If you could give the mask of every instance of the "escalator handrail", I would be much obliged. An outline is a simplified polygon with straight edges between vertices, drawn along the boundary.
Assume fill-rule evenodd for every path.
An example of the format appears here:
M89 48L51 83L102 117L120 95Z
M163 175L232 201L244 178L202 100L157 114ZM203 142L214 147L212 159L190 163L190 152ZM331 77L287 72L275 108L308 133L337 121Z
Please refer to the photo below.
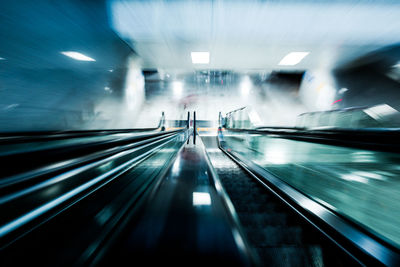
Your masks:
M0 132L0 144L7 143L5 144L13 143L34 142L39 141L43 141L65 139L84 137L102 136L104 135L126 133L130 133L158 131L162 131L165 121L164 114L160 119L158 124L156 127L142 128L133 128L111 129L104 129L82 130L76 130L42 131L35 131L13 132Z
M267 128L247 129L225 128L223 129L233 132L239 132L251 134L268 135L275 137L301 141L318 143L341 146L373 150L392 152L400 152L400 129L394 129L390 128L382 129L318 129L308 130L301 128L289 128L269 127Z
M35 169L20 173L0 179L0 188L1 190L10 186L14 186L18 183L23 183L29 180L35 179L39 177L48 176L59 172L63 172L81 165L90 163L126 150L140 147L147 144L151 144L160 140L165 139L169 137L174 135L179 134L179 132L173 133L167 133L135 142L102 150L75 158L55 162L51 162L45 166Z
M127 137L121 137L108 140L98 141L92 141L85 143L78 142L77 144L71 144L55 146L55 147L33 150L23 151L19 151L15 153L6 153L0 154L0 158L3 157L7 157L17 155L33 153L41 153L45 152L48 153L51 151L58 151L61 149L67 149L71 150L76 149L81 149L94 148L102 146L110 147L123 144L147 139L152 138L158 136L162 136L166 135L181 132L186 130L183 128L175 130L167 131L163 131L142 135ZM42 141L50 141L47 139L43 139Z

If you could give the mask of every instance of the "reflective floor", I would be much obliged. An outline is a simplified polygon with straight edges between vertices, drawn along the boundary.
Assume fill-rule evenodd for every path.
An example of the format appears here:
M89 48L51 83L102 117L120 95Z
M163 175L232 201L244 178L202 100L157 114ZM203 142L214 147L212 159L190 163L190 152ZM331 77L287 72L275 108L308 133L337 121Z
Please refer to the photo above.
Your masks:
M351 219L396 246L400 248L400 209L398 205L400 201L400 155L392 153L379 152L296 141L257 135L241 135L237 133L225 132L224 137L227 147L253 161L297 189L331 209Z

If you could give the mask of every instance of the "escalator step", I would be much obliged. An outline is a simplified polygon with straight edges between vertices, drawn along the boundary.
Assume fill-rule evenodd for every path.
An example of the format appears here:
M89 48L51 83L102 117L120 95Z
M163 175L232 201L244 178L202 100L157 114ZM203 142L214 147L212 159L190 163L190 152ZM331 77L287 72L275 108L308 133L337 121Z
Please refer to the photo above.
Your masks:
M322 250L320 246L308 246L304 247L290 246L283 246L279 247L257 248L258 253L264 262L268 263L269 266L307 266L314 266L318 267L320 266L324 266Z
M268 202L266 203L254 203L250 202L240 201L237 202L233 200L234 201L232 201L238 213L247 212L272 212L277 210L277 207L275 203Z
M246 227L245 230L250 241L258 247L265 247L283 245L295 245L300 246L303 244L302 237L302 229L299 227L293 227L271 226L266 226L262 229L258 228L254 228Z
M245 197L241 198L235 198L234 201L238 203L247 201L248 202L254 202L262 204L262 203L266 203L270 202L271 198L267 196L263 195L257 197L256 194L244 192L240 190L235 190L237 193L241 193L245 194ZM234 190L229 190L229 192L235 193L234 192Z
M259 213L251 212L242 212L240 215L240 220L244 226L245 225L251 228L264 228L266 224L267 225L274 226L287 226L288 218L287 214L278 212Z

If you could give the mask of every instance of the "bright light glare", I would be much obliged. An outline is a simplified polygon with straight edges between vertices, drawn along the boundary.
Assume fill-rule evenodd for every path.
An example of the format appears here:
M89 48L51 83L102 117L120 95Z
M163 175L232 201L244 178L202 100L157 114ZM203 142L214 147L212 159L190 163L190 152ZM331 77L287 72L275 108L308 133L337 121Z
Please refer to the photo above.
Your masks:
M391 116L397 115L399 113L397 110L386 104L383 104L379 105L373 106L364 110L365 114L366 113L373 118L378 121L382 121L382 120Z
M301 62L301 60L305 58L309 53L310 52L292 52L288 54L279 62L279 65L293 66Z
M268 149L265 154L265 162L269 164L284 164L288 162L287 154L283 147L282 147L278 145L271 145Z
M209 193L199 192L193 192L193 206L207 205L211 205L211 198Z
M5 58L1 57L0 56L0 60L7 60Z
M92 58L78 52L70 51L64 51L60 53L66 56L70 57L76 60L83 61L96 61L96 60Z
M172 169L172 173L173 175L177 175L179 173L180 167L180 158L178 157L174 163Z
M183 90L183 83L179 81L176 81L172 83L173 92L175 97L177 98L181 97Z
M260 125L261 124L261 120L259 116L255 110L251 109L248 114L249 118L252 123L252 124L256 125Z
M366 184L368 183L368 179L364 177L358 175L354 173L350 173L348 174L344 174L340 175L341 178L348 181L354 181Z
M210 60L210 53L208 52L191 52L192 63L195 64L209 64Z
M241 93L241 95L245 97L248 96L252 85L250 78L247 76L246 75L240 85Z
M361 176L373 179L380 180L386 180L386 177L385 177L380 174L372 172L358 171L354 172L355 175Z

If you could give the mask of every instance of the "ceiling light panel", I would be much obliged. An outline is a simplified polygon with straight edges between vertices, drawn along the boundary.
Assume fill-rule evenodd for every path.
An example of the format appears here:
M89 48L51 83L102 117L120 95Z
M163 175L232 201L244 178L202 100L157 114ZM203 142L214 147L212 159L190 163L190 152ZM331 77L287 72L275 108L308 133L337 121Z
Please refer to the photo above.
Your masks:
M192 63L195 64L209 64L210 60L210 53L208 52L191 52Z
M288 54L279 62L279 65L292 66L297 64L301 62L309 53L310 52L292 52Z
M81 53L73 51L64 51L60 53L68 57L72 58L76 60L83 61L96 61L96 60Z

